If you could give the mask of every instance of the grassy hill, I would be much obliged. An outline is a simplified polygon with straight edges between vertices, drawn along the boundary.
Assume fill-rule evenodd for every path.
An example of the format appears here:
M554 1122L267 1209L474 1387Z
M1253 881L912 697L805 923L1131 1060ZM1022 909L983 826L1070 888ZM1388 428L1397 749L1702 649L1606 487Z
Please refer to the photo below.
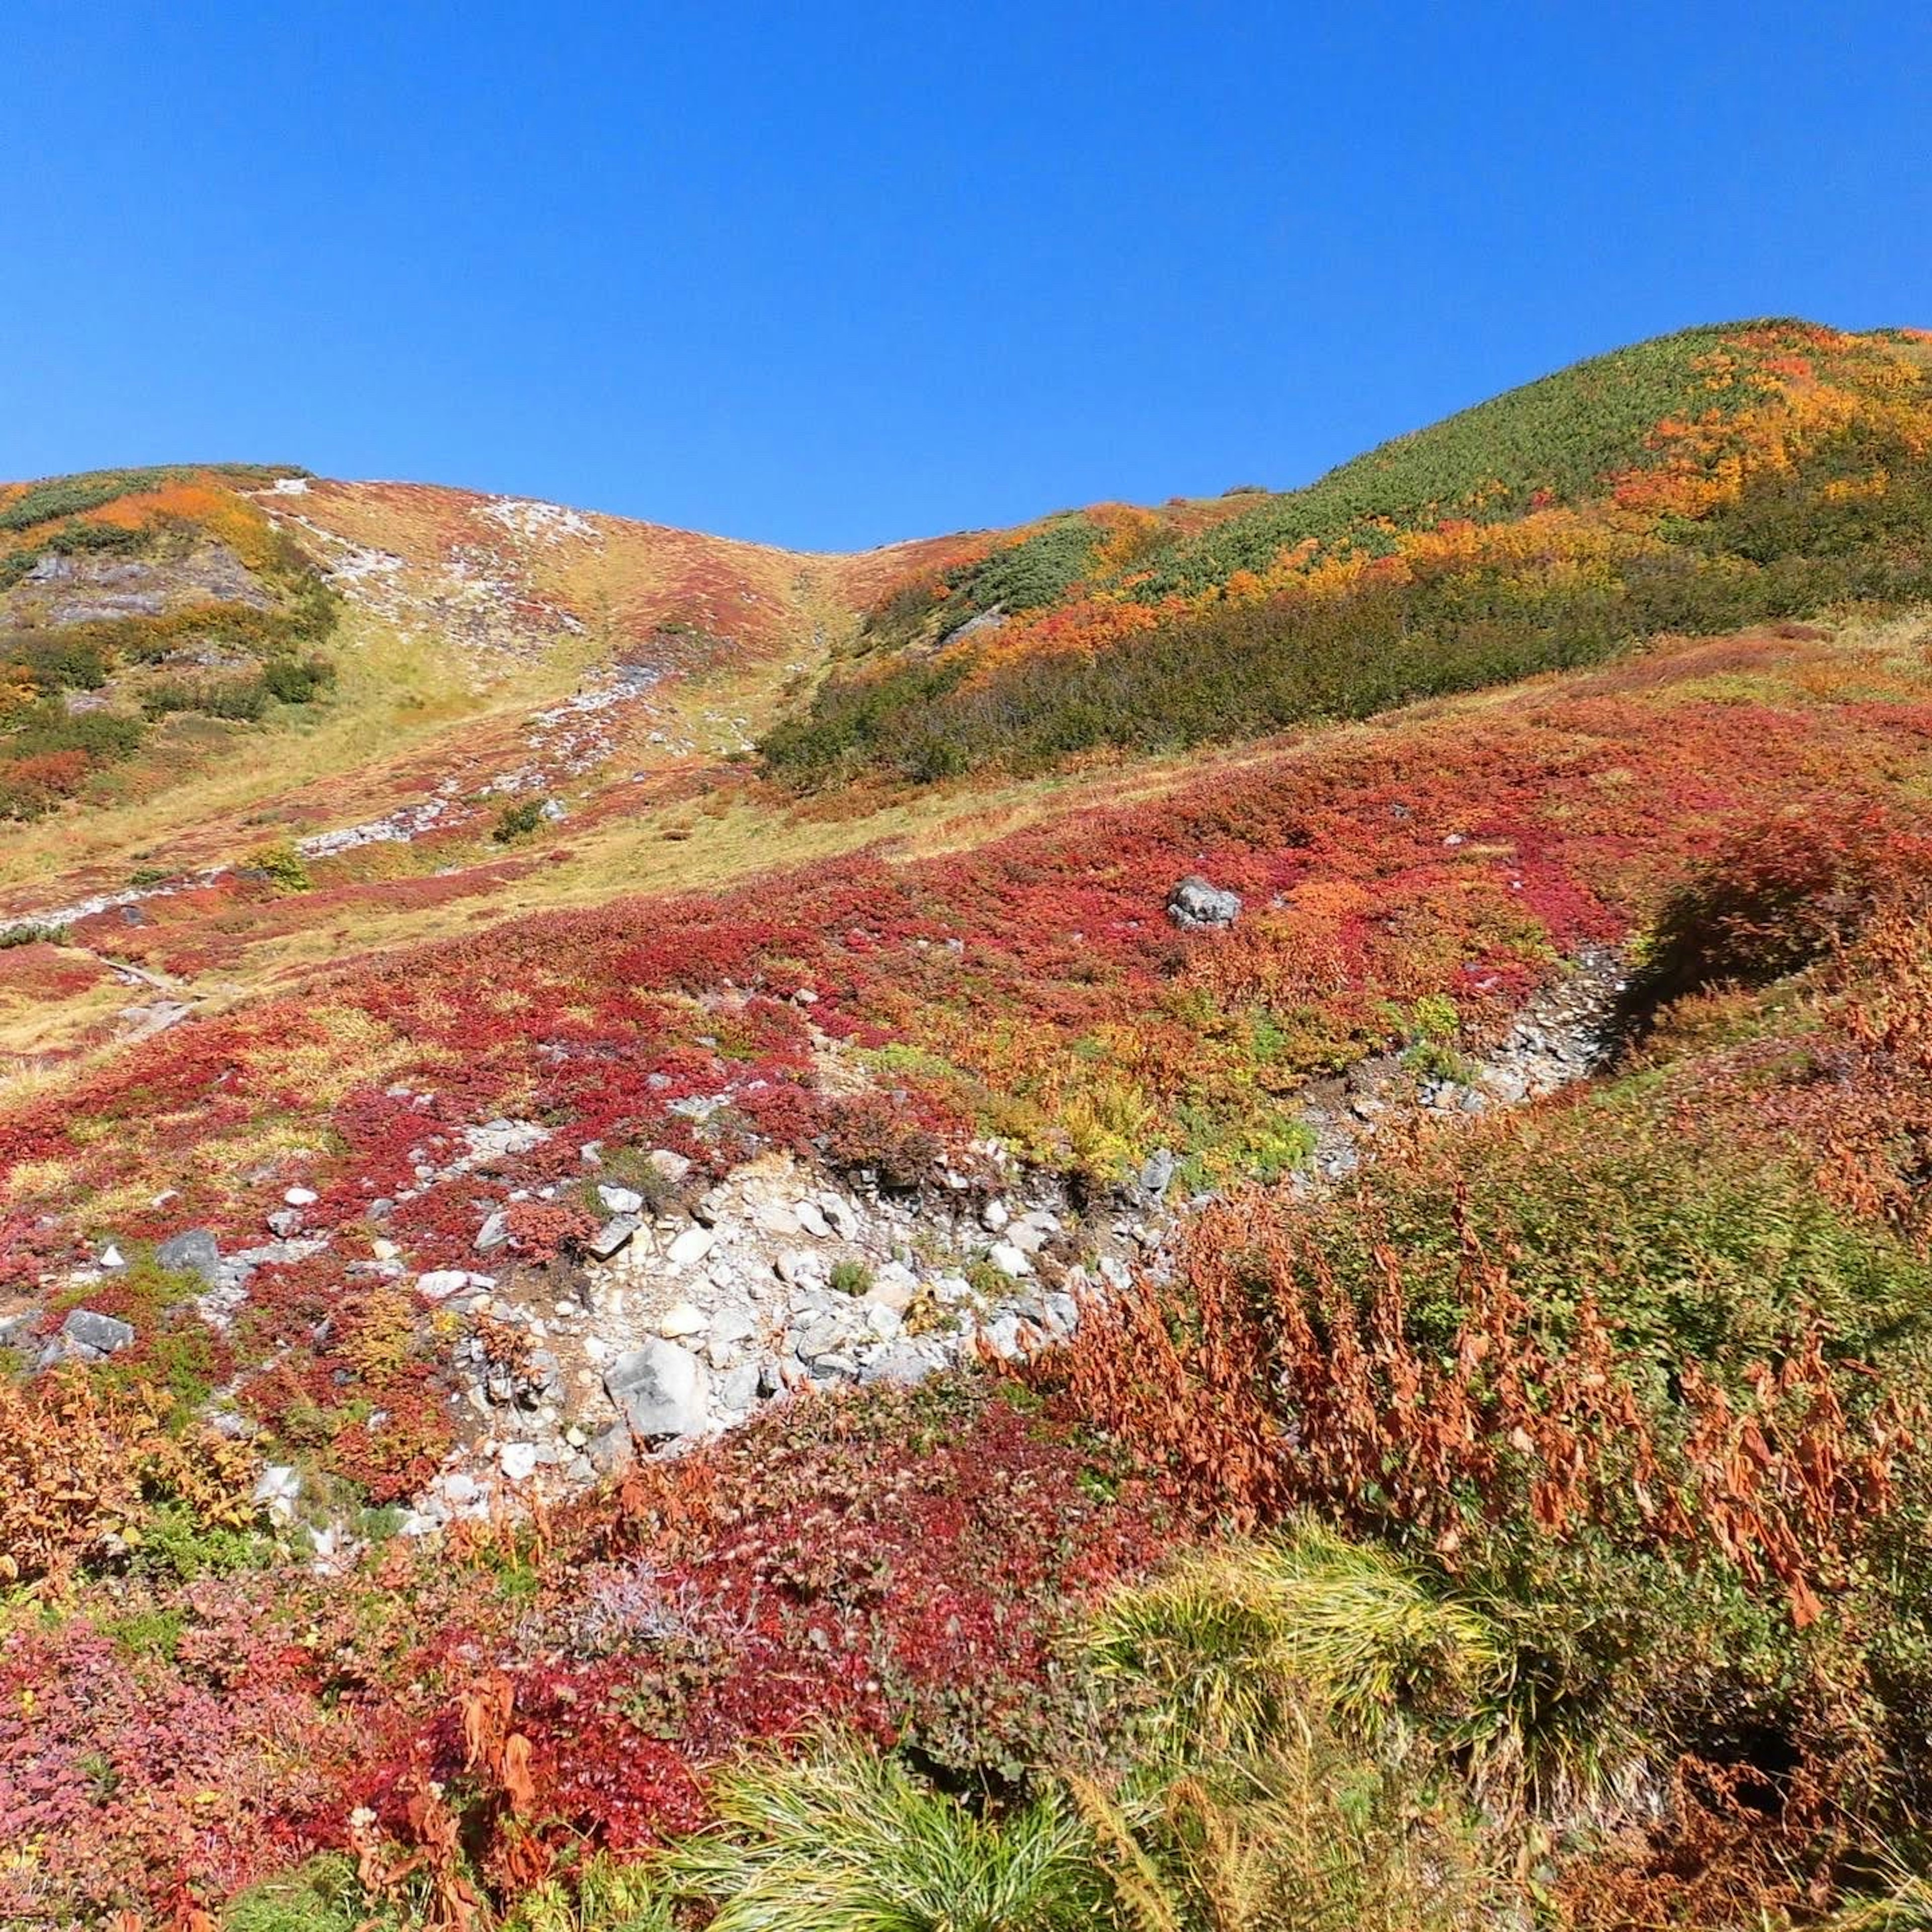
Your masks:
M0 1925L202 1932L811 1932L831 1923L1177 1932L1874 1927L1923 1916L1932 1692L1932 426L1926 338L1765 322L1696 331L1583 364L1364 456L1301 491L1089 511L851 558L808 557L514 499L226 466L104 474L0 490ZM717 1397L699 1425L628 1435L616 1377L665 1352ZM1170 911L1187 878L1235 898L1220 925Z
M1168 752L1595 662L1655 633L1711 633L1851 601L1882 602L1926 594L1931 344L1906 331L1850 336L1795 322L1762 322L1690 331L1586 362L1354 458L1304 490L1147 513L1108 509L1067 516L909 580L871 610L853 654L764 745L774 771L808 787L865 775L923 782L990 767L1028 771L1105 752Z

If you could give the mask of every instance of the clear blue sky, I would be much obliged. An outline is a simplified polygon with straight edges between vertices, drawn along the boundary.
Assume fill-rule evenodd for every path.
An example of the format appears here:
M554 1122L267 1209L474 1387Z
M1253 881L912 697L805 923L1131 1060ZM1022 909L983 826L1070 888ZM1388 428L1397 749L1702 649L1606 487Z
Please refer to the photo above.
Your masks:
M1368 444L1594 350L1699 320L1787 312L1850 326L1932 320L1932 24L1909 3L1297 6L1286 4L770 4L722 0L8 0L0 91L8 189L0 262L0 476L202 457L296 461L328 474L458 482L802 546L842 547L1019 518L1077 502L1299 483Z

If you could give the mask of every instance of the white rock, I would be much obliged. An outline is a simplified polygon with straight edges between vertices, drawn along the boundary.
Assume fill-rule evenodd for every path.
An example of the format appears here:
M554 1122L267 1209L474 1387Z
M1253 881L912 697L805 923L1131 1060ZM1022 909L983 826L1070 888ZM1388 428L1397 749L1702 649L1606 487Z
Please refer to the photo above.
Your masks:
M999 1232L1006 1228L1010 1218L1010 1212L1003 1200L995 1198L988 1201L980 1210L980 1219L981 1225L989 1232Z
M773 1263L774 1270L780 1279L794 1288L818 1288L824 1286L830 1278L827 1266L821 1257L807 1250L793 1250L783 1252Z
M628 1216L640 1214L644 1206L643 1196L635 1190L618 1186L604 1184L598 1186L596 1192L607 1210L614 1216Z
M301 1186L292 1186L284 1191L283 1199L288 1206L293 1208L303 1208L315 1204L320 1199L320 1195L313 1190Z
M284 1524L292 1519L295 1503L302 1487L299 1474L292 1466L271 1465L263 1469L254 1490L254 1502L265 1508L272 1522Z
M534 1473L538 1459L536 1444L519 1442L502 1444L498 1460L505 1478L512 1483L519 1484L526 1480Z
M994 1244L988 1252L988 1258L993 1266L1010 1278L1018 1279L1032 1273L1032 1264L1028 1256L1018 1247L1007 1241Z
M102 1252L99 1258L100 1267L110 1270L122 1268L128 1265L117 1245L110 1243Z
M655 1339L619 1358L605 1373L605 1388L636 1433L650 1439L693 1434L703 1426L709 1390L709 1376L697 1358L676 1342Z
M670 1150L658 1149L652 1150L646 1157L647 1164L674 1184L682 1183L690 1172L692 1163L688 1158Z
M682 1231L671 1242L667 1251L667 1259L673 1268L688 1267L701 1260L710 1252L718 1238L712 1228L694 1225Z
M432 1300L442 1300L471 1286L472 1279L468 1272L458 1270L440 1270L426 1272L418 1276L416 1282L416 1291Z
M851 1204L840 1196L827 1191L817 1196L818 1204L828 1222L840 1238L850 1240L856 1239L860 1226L859 1217Z
M742 1306L728 1305L716 1310L710 1319L709 1334L714 1344L728 1345L749 1341L758 1333L759 1323L751 1310Z
M706 1331L710 1325L710 1318L694 1305L688 1301L679 1303L664 1312L658 1322L658 1333L666 1338L676 1340Z
M393 1262L400 1258L401 1251L398 1244L388 1238L379 1237L372 1240L370 1245L372 1256L379 1262Z
M903 1269L894 1269L890 1265L879 1270L872 1285L861 1299L868 1307L890 1310L896 1318L902 1315L911 1304L917 1292L916 1283Z
M832 1231L830 1222L817 1203L805 1199L795 1204L793 1211L799 1226L803 1232L820 1239L830 1238Z

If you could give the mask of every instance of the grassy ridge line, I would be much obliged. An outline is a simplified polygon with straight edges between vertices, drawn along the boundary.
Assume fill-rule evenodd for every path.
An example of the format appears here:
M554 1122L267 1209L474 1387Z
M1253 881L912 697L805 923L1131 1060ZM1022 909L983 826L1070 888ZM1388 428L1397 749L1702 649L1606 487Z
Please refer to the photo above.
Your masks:
M763 746L770 767L794 784L821 787L866 774L922 782L995 766L1025 772L1098 750L1164 751L1262 734L1300 721L1365 716L1401 700L1598 661L1660 630L1708 634L1855 598L1883 602L1922 596L1932 580L1932 404L1924 342L1900 334L1854 337L1783 322L1692 332L1593 360L1370 453L1300 492L1151 513L1105 510L1061 519L894 591L868 617L862 661L835 673Z

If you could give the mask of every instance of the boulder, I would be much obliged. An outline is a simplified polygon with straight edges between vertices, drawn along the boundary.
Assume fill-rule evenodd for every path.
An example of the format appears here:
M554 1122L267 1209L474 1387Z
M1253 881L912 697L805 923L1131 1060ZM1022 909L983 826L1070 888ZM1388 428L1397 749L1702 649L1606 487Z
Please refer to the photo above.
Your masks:
M616 1359L604 1372L605 1389L635 1434L648 1439L675 1437L694 1433L704 1425L709 1376L695 1355L674 1341L655 1337Z
M1216 887L1199 875L1190 875L1179 881L1170 892L1166 903L1169 919L1184 929L1222 928L1232 926L1241 914L1244 902L1238 893Z
M128 1322L83 1308L74 1310L67 1317L60 1331L69 1352L84 1360L97 1359L112 1354L134 1342L136 1330Z
M212 1286L219 1283L221 1256L214 1233L204 1227L184 1230L159 1245L155 1252L156 1264L166 1270L199 1274Z
M673 1268L688 1267L706 1258L714 1245L716 1238L710 1228L697 1225L685 1228L675 1237L667 1251L667 1258Z

